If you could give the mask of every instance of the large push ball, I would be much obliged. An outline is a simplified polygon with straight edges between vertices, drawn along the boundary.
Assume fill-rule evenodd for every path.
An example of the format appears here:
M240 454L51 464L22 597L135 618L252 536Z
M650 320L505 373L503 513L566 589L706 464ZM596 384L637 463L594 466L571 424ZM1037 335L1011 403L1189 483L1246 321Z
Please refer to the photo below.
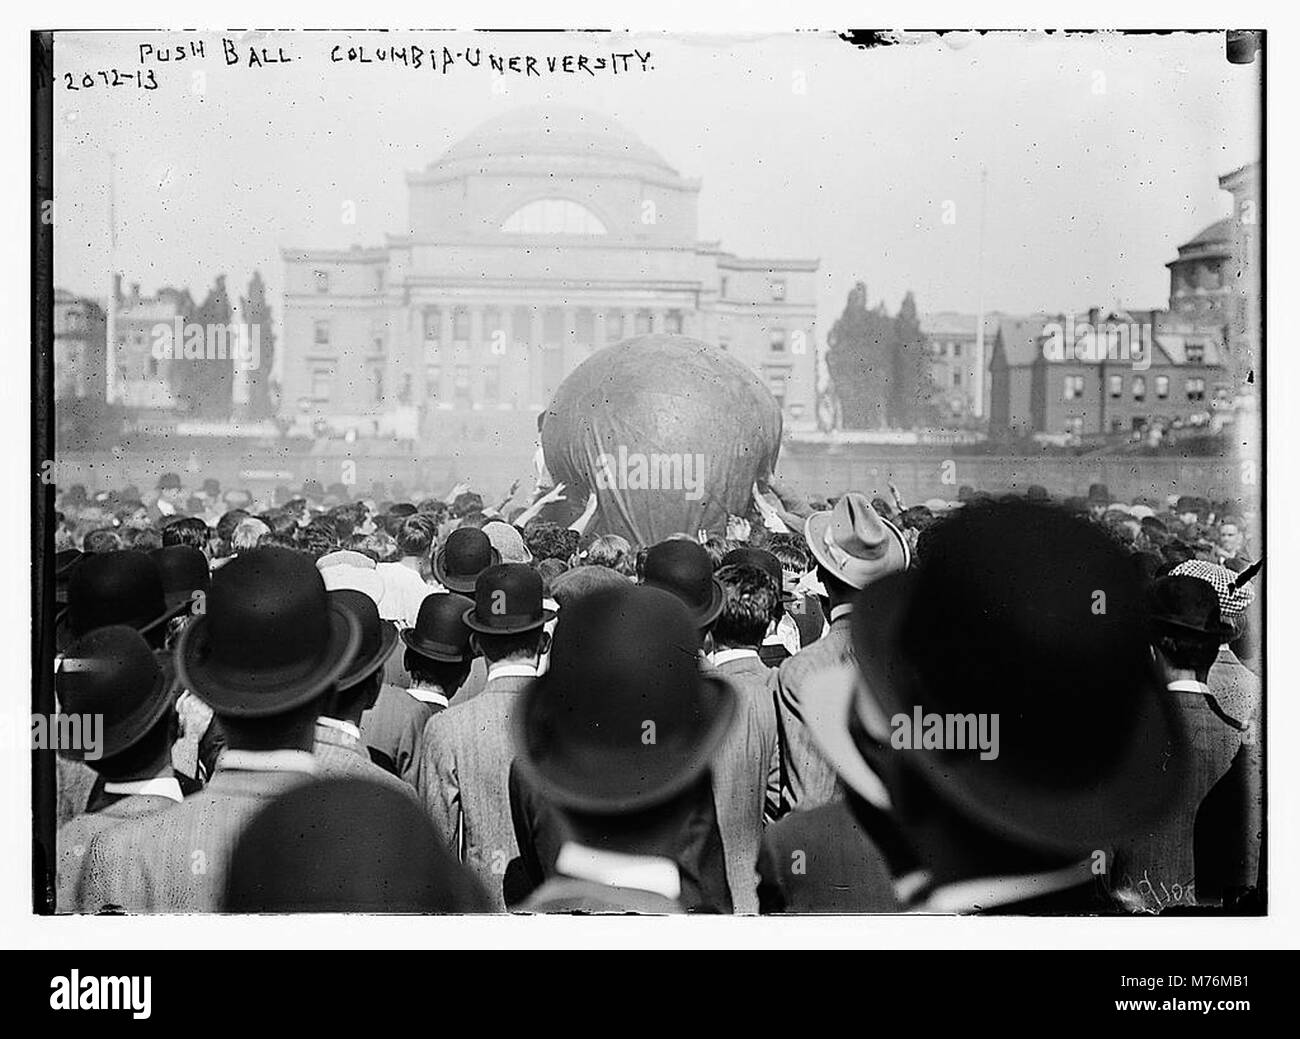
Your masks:
M623 535L635 545L650 545L678 531L693 535L702 528L722 534L728 513L745 514L750 508L753 484L771 474L778 456L782 430L781 407L755 372L722 350L695 339L678 335L656 334L630 339L595 353L571 373L558 388L545 416L541 440L548 470L555 480L567 484L566 499L579 509L592 490L598 495L598 510L588 530Z

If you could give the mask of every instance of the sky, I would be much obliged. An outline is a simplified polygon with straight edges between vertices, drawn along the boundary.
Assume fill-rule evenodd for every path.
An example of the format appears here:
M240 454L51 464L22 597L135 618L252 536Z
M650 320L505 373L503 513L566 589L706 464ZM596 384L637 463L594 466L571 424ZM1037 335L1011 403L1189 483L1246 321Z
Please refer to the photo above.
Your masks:
M220 272L240 291L255 268L262 272L278 315L283 248L370 246L407 227L405 172L423 168L484 119L519 106L551 103L593 108L622 122L685 176L701 179L699 236L739 255L818 258L818 333L823 338L856 280L893 312L909 289L923 312L977 310L982 286L986 309L1013 312L1084 310L1093 305L1163 306L1176 246L1231 210L1217 177L1259 157L1258 68L1227 63L1222 34L964 34L866 50L826 33L755 36L459 33L229 33L240 61L227 66L219 33L59 33L55 45L55 283L60 287L103 298L109 285L109 155L116 166L117 267L147 294L166 284L188 287L199 301ZM445 71L330 62L335 44L488 50L502 54L650 53L644 72L635 58L621 75L497 76L459 61ZM140 57L141 43L159 50L204 40L204 57L162 63ZM291 60L250 68L249 47ZM981 264L981 169L988 169ZM136 72L155 79L157 90L134 86ZM66 89L89 72L96 87Z

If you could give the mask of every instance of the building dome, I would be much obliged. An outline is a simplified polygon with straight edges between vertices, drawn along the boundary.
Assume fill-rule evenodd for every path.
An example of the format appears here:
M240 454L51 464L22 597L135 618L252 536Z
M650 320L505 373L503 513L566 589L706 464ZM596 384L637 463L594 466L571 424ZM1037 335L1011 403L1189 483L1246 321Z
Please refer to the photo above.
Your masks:
M436 165L441 166L467 164L479 167L494 160L527 160L541 158L553 163L557 160L612 162L640 167L647 172L675 176L676 172L663 158L628 129L609 117L591 110L553 106L532 106L502 114L484 122L447 150Z

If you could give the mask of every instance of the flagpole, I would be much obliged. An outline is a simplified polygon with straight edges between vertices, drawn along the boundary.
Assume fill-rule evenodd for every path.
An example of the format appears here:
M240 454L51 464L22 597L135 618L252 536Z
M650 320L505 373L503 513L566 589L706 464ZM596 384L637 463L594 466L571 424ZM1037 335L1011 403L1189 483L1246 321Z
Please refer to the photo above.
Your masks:
M984 411L985 377L986 373L985 340L984 252L986 217L987 185L988 174L987 167L981 167L981 198L979 226L977 271L978 297L978 309L975 348L976 356L975 380L976 386L974 412L976 418L983 418Z

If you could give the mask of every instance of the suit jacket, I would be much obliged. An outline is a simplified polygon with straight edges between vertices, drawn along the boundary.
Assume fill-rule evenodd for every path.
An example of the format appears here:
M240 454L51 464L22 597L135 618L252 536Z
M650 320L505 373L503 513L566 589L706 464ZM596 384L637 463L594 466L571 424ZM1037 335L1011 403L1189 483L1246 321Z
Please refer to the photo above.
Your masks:
M817 807L841 796L840 787L835 773L815 744L803 721L802 701L807 683L816 674L845 665L855 666L851 637L851 621L847 614L832 622L828 633L787 660L778 668L776 686L776 705L781 757L781 797L780 814Z
M68 759L58 754L56 758L56 826L61 827L75 817L86 812L91 793L99 777L93 768L81 761Z
M385 684L381 688L374 707L363 713L360 725L362 741L370 751L371 759L412 786L416 787L420 761L424 726L430 716L444 708L439 704L429 704L417 699L405 689Z
M77 815L59 828L56 835L57 861L56 912L83 912L87 910L79 904L79 889L83 868L91 842L99 834L121 822L146 816L174 806L178 803L169 797L153 794L136 794L132 795L105 795L96 806L96 810Z
M769 826L763 840L758 869L760 909L765 914L796 913L887 913L903 911L896 896L886 858L867 830L868 815L859 799L851 795L809 810L798 811Z
M418 798L413 787L373 762L361 740L344 731L317 722L313 754L318 760L321 777L344 777L364 779L392 789L418 803Z
M91 840L77 903L88 913L112 907L131 913L178 913L217 912L220 908L229 856L240 833L254 815L281 793L311 779L308 774L295 772L249 771L219 768L205 788L162 811L113 826Z
M1173 697L1185 730L1166 753L1183 756L1190 765L1188 782L1171 814L1160 824L1117 845L1111 876L1117 897L1131 909L1158 911L1171 906L1198 905L1196 894L1195 828L1198 811L1209 793L1229 771L1242 745L1242 730L1229 723L1210 694L1165 690L1154 694Z
M740 701L737 718L717 752L711 767L718 822L726 857L728 881L735 913L756 914L759 910L757 891L757 860L766 815L775 816L779 800L779 754L773 695L776 673L755 656L727 660L715 669L735 686Z
M519 857L509 864L503 884L505 902L508 908L525 908L527 896L539 889L548 879L557 877L556 862L561 848L566 842L579 840L567 819L524 779L519 769L512 764L509 776L509 800ZM677 864L681 884L680 903L686 912L731 914L733 906L728 880L728 857L725 852L711 787L709 793L678 829L676 844L669 852Z
M422 763L418 780L420 797L433 822L458 857L475 872L487 890L496 910L504 911L503 879L508 865L518 854L511 817L508 789L509 773L514 754L511 738L511 724L520 693L531 681L529 677L503 676L488 683L483 692L466 703L454 702L449 708L429 718L424 729Z
M1244 725L1258 724L1262 705L1261 683L1259 677L1244 665L1234 652L1227 646L1222 646L1214 663L1209 672L1207 683L1219 706L1232 718Z

